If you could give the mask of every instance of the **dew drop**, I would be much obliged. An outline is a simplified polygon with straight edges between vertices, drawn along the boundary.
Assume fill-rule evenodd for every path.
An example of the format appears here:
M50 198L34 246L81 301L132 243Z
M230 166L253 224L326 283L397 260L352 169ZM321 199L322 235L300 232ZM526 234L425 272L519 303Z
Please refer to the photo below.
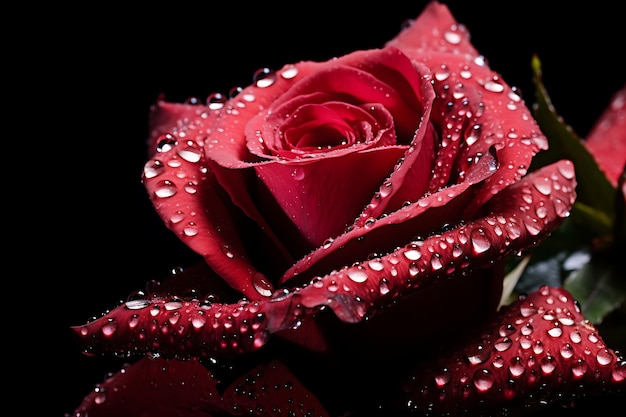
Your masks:
M540 366L542 371L545 375L549 375L550 374L555 370L556 366L556 361L554 357L550 355L548 355L541 359Z
M381 259L371 259L373 260L368 261L368 265L373 271L377 271L378 272L383 270L384 268L384 264L379 260Z
M482 229L473 229L470 234L470 238L472 242L472 247L475 254L479 254L484 252L490 249L491 243L487 237Z
M177 138L170 133L165 134L161 135L157 138L156 143L156 152L166 152L170 150L177 145Z
M140 299L136 300L132 300L128 301L125 303L125 307L130 310L137 310L142 309L149 306L152 303L148 300L144 299Z
M422 255L419 249L409 249L403 253L406 258L410 260L415 261L420 259Z
M254 73L253 77L253 81L257 87L261 88L265 88L273 85L276 81L276 73L268 68L261 68Z
M599 350L596 355L596 359L599 365L604 366L609 365L613 360L613 356L609 350L605 348L600 350Z
M586 362L582 359L579 359L572 365L571 370L573 375L578 378L582 377L587 371L588 367Z
M155 177L161 174L165 169L165 167L161 160L151 160L147 162L144 166L143 170L143 174L146 179L150 179Z
M481 368L476 371L473 376L473 381L474 385L479 392L485 392L489 390L493 386L495 379L491 371L485 368Z
M484 363L490 356L490 350L486 349L481 345L477 345L470 350L466 352L466 357L469 363L473 365Z
M218 110L224 107L225 104L227 100L226 95L225 97L222 93L216 92L211 94L207 97L207 98L206 102L208 107L212 110Z
M111 336L116 332L117 328L117 322L115 319L109 318L106 323L102 324L101 331L104 336Z
M509 337L504 337L494 343L494 347L497 351L502 352L507 350L511 347L513 343L512 339L508 338Z
M259 273L255 273L252 277L252 283L256 291L261 295L265 297L269 297L274 293L274 288L271 282L267 280L263 274Z
M193 222L189 222L187 226L183 228L183 234L186 236L191 237L197 235L199 231L195 223Z
M385 295L390 292L390 289L388 281L386 278L384 278L380 280L379 285L379 291L380 295Z
M574 353L574 350L572 346L568 343L564 344L566 345L561 346L560 351L561 356L565 359L568 359L572 357Z
M432 270L435 271L440 270L443 266L443 265L440 259L440 255L436 253L434 254L433 254L430 261Z
M537 308L531 303L527 304L525 304L520 307L520 314L524 317L528 317L533 315L537 313Z
M499 93L504 91L504 86L495 77L494 79L486 82L483 87L488 91L492 92Z
M524 373L525 369L523 361L521 357L520 356L516 356L512 358L509 364L509 373L514 377L518 377L522 375Z
M287 65L283 70L280 75L285 79L291 79L295 77L298 73L298 68L294 65Z
M350 270L347 273L348 277L353 281L357 283L362 283L366 281L368 277L367 273L362 269L364 268L360 266L359 268Z
M462 39L461 35L458 32L454 31L446 31L443 36L445 40L449 43L453 45L456 45L460 43ZM452 28L455 29L456 31L456 28Z
M192 326L197 329L199 329L203 327L206 323L206 319L204 311L200 310L198 310L192 317L191 322Z
M295 167L291 174L291 177L296 180L299 181L305 178L305 174L304 170L300 167Z
M161 180L157 185L154 193L156 197L163 198L167 198L171 197L175 195L177 191L176 187L172 181L168 180Z
M548 196L551 192L552 188L550 183L550 179L545 177L544 177L536 179L533 183L534 187L542 194Z
M626 362L625 360L621 360L621 361L615 364L612 370L611 376L613 381L618 383L624 381L626 378Z
M177 154L184 160L189 162L194 163L198 162L201 158L201 154L199 149L189 146L188 147L181 149L177 150Z
M451 379L451 373L449 369L444 367L440 371L435 373L435 383L436 383L438 387L442 387L449 383Z
M563 332L561 327L555 326L548 330L547 333L552 337L559 337L561 336Z
M226 257L230 259L234 258L234 253L231 251L229 246L227 245L223 245L222 248L222 252Z

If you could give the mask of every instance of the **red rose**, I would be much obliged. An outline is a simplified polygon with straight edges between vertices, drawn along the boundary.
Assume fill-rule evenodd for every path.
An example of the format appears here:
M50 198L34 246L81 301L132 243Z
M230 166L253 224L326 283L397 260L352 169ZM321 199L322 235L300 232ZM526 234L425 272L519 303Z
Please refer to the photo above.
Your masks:
M150 159L144 170L144 183L156 209L168 227L207 261L133 297L105 316L75 329L90 353L146 354L150 355L109 379L78 408L94 416L117 410L133 415L146 410L194 415L218 413L268 415L333 415L346 412L358 400L365 407L387 403L380 393L391 391L395 399L402 397L399 380L405 366L457 342L486 320L493 320L501 298L505 256L530 248L553 231L568 214L576 196L573 164L565 159L527 175L532 157L548 143L523 101L475 50L464 27L458 24L445 6L433 1L416 20L381 49L359 51L324 62L302 62L256 73L255 82L227 99L214 95L205 105L156 102L151 114ZM316 374L332 372L336 379L318 385ZM607 350L607 366L619 367L616 354ZM529 396L525 385L508 399ZM342 399L332 395L340 386Z

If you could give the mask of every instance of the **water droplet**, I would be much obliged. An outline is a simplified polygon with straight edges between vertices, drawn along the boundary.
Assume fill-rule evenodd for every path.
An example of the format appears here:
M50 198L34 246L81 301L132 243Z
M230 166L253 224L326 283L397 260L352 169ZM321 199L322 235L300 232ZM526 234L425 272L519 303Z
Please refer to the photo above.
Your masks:
M535 305L533 303L529 303L527 304L523 304L520 308L520 314L524 317L528 317L533 315L537 313L537 309Z
M189 222L187 226L183 229L183 234L186 236L191 237L197 235L199 231L195 223L193 222Z
M265 88L273 85L276 81L276 76L275 72L268 68L261 68L254 73L253 77L253 81L257 87L261 88Z
M299 181L305 178L305 174L304 170L300 167L295 167L291 174L291 177L296 180Z
M596 355L596 359L598 363L602 366L604 366L608 365L613 361L614 357L614 356L608 349L604 348L604 349L599 350Z
M500 339L494 343L494 347L497 351L502 352L507 350L512 346L513 342L510 338L506 337L505 337L501 339Z
M166 133L159 136L156 140L156 152L166 152L172 149L178 143L176 137L170 133Z
M419 249L410 249L408 250L407 250L403 253L406 258L410 260L415 261L420 259L422 255Z
M481 344L471 348L471 350L466 351L466 357L469 363L473 365L484 363L490 356L490 350L484 348Z
M435 271L439 270L443 267L442 263L440 259L440 255L436 253L434 254L433 254L430 261L432 270Z
M572 357L574 353L574 350L572 346L568 343L564 344L566 345L561 346L560 351L561 356L565 359L568 359Z
M187 146L186 148L180 149L177 150L177 154L183 159L189 162L194 163L198 162L201 158L201 154L200 150L196 148L191 146Z
M555 370L556 366L556 361L554 357L550 355L548 355L543 358L542 359L540 365L542 371L545 375L549 375L550 374Z
M491 80L486 82L483 87L487 90L491 92L499 93L504 91L504 86L499 80L496 76Z
M294 65L288 65L282 70L280 75L285 79L291 79L295 77L298 73L298 68Z
M473 381L474 385L479 392L485 392L489 390L493 386L495 379L491 371L485 368L481 368L476 371L473 376Z
M177 191L176 187L172 181L168 180L161 180L157 185L154 192L155 196L161 198L167 198L171 197L175 195Z
M530 323L526 323L521 329L521 334L524 335L529 335L533 332L533 328L531 324Z
M191 322L192 326L197 329L202 328L206 323L205 311L199 310L192 315Z
M456 45L460 43L462 39L461 35L459 34L457 30L457 26L452 26L451 31L448 31L444 32L443 36L445 40L449 43L453 45Z
M381 259L373 259L369 261L368 262L368 266L373 270L378 272L383 270L384 268L384 264L379 260Z
M523 361L521 357L520 356L516 356L512 358L509 364L509 373L514 377L518 377L524 373L525 369Z
M368 276L366 272L364 271L362 266L360 266L356 269L352 269L347 272L348 277L353 281L359 283L365 282L367 280Z
M222 248L222 252L226 257L231 259L234 258L234 253L231 251L229 246L227 245L223 245Z
M586 362L583 359L579 359L572 365L571 370L574 377L579 378L583 376L587 371L588 367Z
M143 168L143 174L146 179L150 179L155 177L159 175L164 171L165 167L161 160L154 159L156 160L151 160L146 163Z
M263 274L259 273L255 273L252 277L252 283L256 291L261 295L266 297L270 297L274 292L274 288L271 282L267 280Z
M561 336L563 332L561 327L555 326L548 330L547 333L552 337L559 337Z
M626 360L621 360L618 362L616 362L612 370L611 376L613 381L618 383L624 381L626 378Z
M444 367L444 368L440 370L441 371L435 373L435 383L436 383L438 387L442 387L450 382L451 378L451 373L449 369Z
M485 234L484 230L480 229L473 229L470 234L470 238L472 242L472 247L475 254L479 254L486 251L491 248L491 243Z
M104 336L111 336L116 332L117 328L117 322L114 318L109 318L106 323L102 324L101 331Z
M534 187L542 194L547 196L551 193L552 187L550 181L550 179L545 177L540 177L542 178L537 178L533 183Z
M385 295L389 293L390 291L389 283L387 279L385 278L384 278L380 280L379 285L379 291L380 295Z
M223 94L218 92L214 92L208 96L206 102L208 107L212 110L218 110L224 107L225 103L226 103L227 99Z

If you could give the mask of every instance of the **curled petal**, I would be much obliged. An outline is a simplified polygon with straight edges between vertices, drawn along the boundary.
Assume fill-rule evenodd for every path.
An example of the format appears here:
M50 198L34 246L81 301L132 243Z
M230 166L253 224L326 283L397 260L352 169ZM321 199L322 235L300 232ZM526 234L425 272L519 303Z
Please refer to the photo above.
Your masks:
M584 143L587 148L597 162L601 170L604 171L607 177L614 187L618 185L619 179L626 168L626 84L621 90L614 94L609 105L605 110L588 135ZM624 193L626 196L626 186L624 186Z
M448 353L431 362L427 362L410 372L412 376L404 388L404 402L414 411L428 411L428 415L507 415L519 409L531 410L554 402L566 400L572 402L600 393L621 395L626 392L626 360L619 354L608 348L593 325L584 318L577 303L565 289L544 286L532 294L520 297L516 302L503 308L495 319L485 328L480 328L480 335L457 350Z
M210 370L198 361L167 360L160 358L143 358L136 363L126 365L118 372L110 376L92 391L75 411L74 415L132 417L140 416L153 417L208 417L218 415L240 415L245 411L253 410L248 416L265 416L268 410L275 416L309 416L324 417L328 415L317 399L296 379L285 365L277 361L259 365L239 375L229 375L221 376L224 372ZM228 384L225 389L219 387Z
M250 299L258 299L271 294L272 287L268 280L254 268L246 253L232 215L233 208L220 192L212 172L206 168L204 157L197 142L190 140L179 140L175 135L169 135L167 145L144 166L143 181L155 208L166 224L184 242L191 248L204 257L208 264L234 288ZM211 203L210 211L206 208L206 201Z
M442 145L438 154L432 184L433 190L445 185L455 172L462 173L462 163L478 153L485 153L492 145L498 150L498 161L502 168L486 181L485 192L478 195L471 205L475 209L480 207L494 195L526 174L533 156L542 149L547 149L548 143L522 99L498 74L490 69L485 60L472 46L467 29L456 21L445 4L432 1L414 22L385 45L398 48L407 55L427 65L432 70L434 87L439 97L433 109L432 120L439 120L442 133ZM462 120L472 120L471 125L462 125ZM455 120L457 124L447 127L447 123ZM461 165L455 165L452 161L460 161Z
M575 198L575 178L571 161L562 160L536 171L497 195L490 203L491 212L484 217L422 240L412 242L386 255L360 262L311 281L300 288L275 292L270 299L229 304L204 304L197 300L169 300L161 298L133 301L115 309L101 318L73 329L90 352L114 352L118 354L141 352L156 352L172 356L222 356L257 350L265 344L272 333L296 327L326 307L330 307L340 320L351 323L359 322L404 294L415 290L426 291L429 285L443 279L471 277L467 272L508 255L532 246L553 231L568 214Z

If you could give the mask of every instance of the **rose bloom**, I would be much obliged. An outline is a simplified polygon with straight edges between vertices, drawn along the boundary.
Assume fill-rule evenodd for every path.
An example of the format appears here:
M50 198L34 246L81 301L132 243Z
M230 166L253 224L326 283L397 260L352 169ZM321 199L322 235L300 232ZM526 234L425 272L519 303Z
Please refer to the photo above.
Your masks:
M77 416L280 416L509 414L524 409L624 390L625 362L618 353L608 347L567 290L545 286L501 308L506 257L534 247L568 216L577 195L574 165L565 159L528 173L533 156L549 145L521 97L490 67L470 42L468 30L456 21L445 5L431 1L421 14L381 48L358 51L323 62L305 61L256 72L253 84L227 96L211 95L206 103L173 103L160 98L151 109L150 158L143 171L143 182L163 223L205 261L152 284L100 318L74 328L86 354L112 354L129 358L129 364L96 386L73 413Z

